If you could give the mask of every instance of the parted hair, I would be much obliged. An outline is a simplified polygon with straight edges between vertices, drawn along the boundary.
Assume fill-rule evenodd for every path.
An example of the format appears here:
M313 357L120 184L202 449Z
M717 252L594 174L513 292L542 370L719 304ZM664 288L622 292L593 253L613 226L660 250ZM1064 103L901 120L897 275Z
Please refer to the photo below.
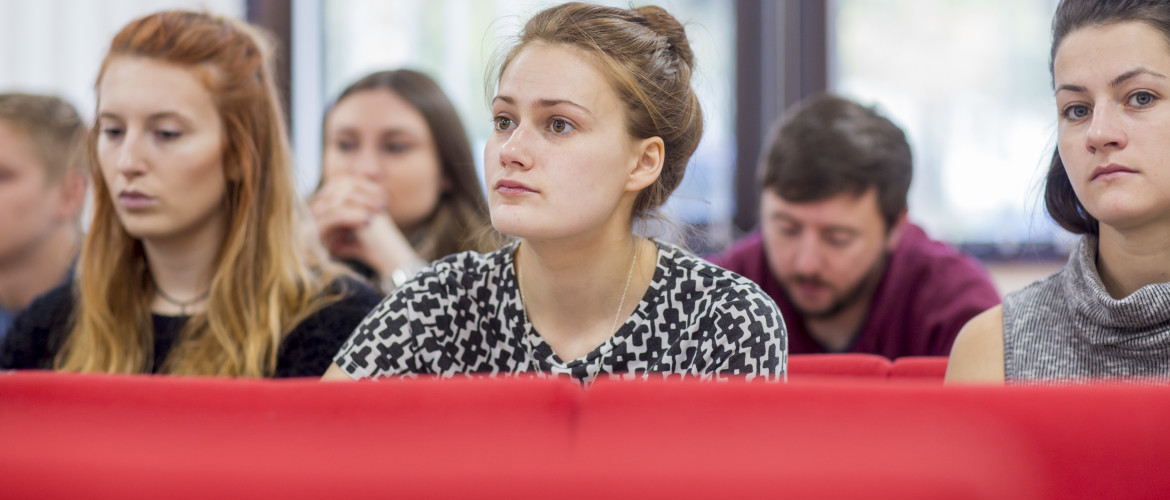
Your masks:
M773 127L761 155L759 176L763 189L769 189L785 200L796 203L818 201L844 193L859 195L870 188L875 188L880 211L888 231L907 208L907 194L912 181L913 165L911 149L902 130L875 110L838 96L823 94L812 97L790 109Z
M1057 52L1066 36L1081 28L1111 25L1117 23L1133 21L1145 23L1161 32L1166 39L1166 50L1170 50L1170 1L1164 0L1062 0L1058 6L1052 23L1052 41L1049 64L1054 86L1054 63ZM1052 218L1063 228L1075 234L1099 235L1099 221L1089 213L1077 197L1069 179L1057 147L1053 153L1047 174L1044 198L1047 210Z
M71 104L55 96L20 93L0 93L0 121L26 136L46 171L46 180L55 181L72 172L88 173L85 149L85 139L88 129L76 110Z
M110 63L121 58L147 58L187 69L212 96L224 129L222 160L227 181L225 208L229 222L221 247L215 259L206 312L190 317L161 367L152 366L154 344L150 305L155 290L142 243L131 236L120 223L101 173L95 174L94 223L84 242L74 286L77 306L70 333L55 361L56 368L68 371L117 373L160 372L173 374L260 377L273 375L281 341L303 318L340 298L344 288L330 285L339 271L326 262L315 239L303 238L306 213L294 188L292 161L277 91L272 78L271 44L263 33L241 21L209 14L183 11L163 11L131 21L113 39L98 76L97 89ZM89 134L88 149L92 164L97 166L97 126Z
M436 82L425 74L407 69L374 72L354 82L343 90L325 116L323 125L327 125L333 108L349 96L359 92L377 90L392 92L405 100L423 116L438 154L441 171L449 186L441 195L434 211L415 234L407 235L414 247L425 251L420 256L429 261L467 250L486 252L497 249L503 240L493 229L487 214L487 207L479 182L472 150L463 125L453 105Z
M695 62L684 28L671 14L657 6L645 6L629 9L601 6L577 2L570 2L543 10L527 21L519 36L519 42L507 53L494 78L497 83L510 62L528 45L533 43L564 44L576 47L595 59L626 106L627 132L637 139L660 137L664 143L664 164L659 179L639 193L634 203L633 216L637 218L652 216L682 181L688 161L699 143L703 130L703 117L700 104L691 83Z

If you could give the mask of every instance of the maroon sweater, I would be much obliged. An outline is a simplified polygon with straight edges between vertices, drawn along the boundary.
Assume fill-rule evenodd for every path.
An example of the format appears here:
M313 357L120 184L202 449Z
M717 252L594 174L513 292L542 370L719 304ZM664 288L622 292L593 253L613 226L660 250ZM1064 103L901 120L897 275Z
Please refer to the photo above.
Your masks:
M964 324L975 315L1000 303L1000 298L987 273L975 259L946 244L932 240L917 226L909 224L894 252L890 255L888 265L872 299L866 319L847 352L880 354L889 358L926 355L944 356L949 354L953 341ZM789 354L825 353L825 348L810 336L800 315L786 296L779 282L770 271L763 247L761 234L757 231L733 244L724 254L707 257L710 261L756 282L779 306L788 330Z

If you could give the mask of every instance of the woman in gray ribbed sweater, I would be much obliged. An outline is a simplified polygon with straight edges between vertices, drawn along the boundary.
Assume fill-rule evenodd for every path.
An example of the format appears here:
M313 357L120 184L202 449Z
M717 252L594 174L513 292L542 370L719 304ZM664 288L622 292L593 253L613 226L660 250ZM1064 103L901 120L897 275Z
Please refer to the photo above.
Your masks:
M947 374L947 381L1042 382L1096 378L1138 377L1170 380L1170 100L1170 60L1170 0L1063 0L1054 17L1051 67L1058 113L1058 142L1048 174L1045 198L1048 211L1062 227L1083 235L1064 270L1005 297L1003 304L970 320L954 343Z

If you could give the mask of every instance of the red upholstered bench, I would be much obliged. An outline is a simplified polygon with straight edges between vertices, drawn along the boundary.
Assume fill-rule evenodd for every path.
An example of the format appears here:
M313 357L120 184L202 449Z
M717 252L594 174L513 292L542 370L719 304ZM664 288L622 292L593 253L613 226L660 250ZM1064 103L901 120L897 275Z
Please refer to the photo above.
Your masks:
M565 470L580 389L565 380L514 379L510 380L399 380L371 383L319 383L315 380L248 380L0 372L0 498L217 498L419 498L545 497L555 487L553 471Z
M928 379L942 381L945 377L948 360L947 356L908 356L894 359L890 373L891 379Z
M901 379L835 378L782 386L738 381L705 384L692 381L600 382L585 392L565 380L504 379L404 380L358 383L75 375L30 372L0 375L0 496L7 498L236 498L303 497L548 498L660 498L759 497L903 499L923 498L1170 499L1170 431L1170 388L1122 386L1050 387L952 387Z
M782 386L740 382L703 384L690 381L654 381L638 384L602 381L584 393L578 423L575 461L580 469L593 471L598 480L582 487L600 499L613 487L629 492L628 497L683 498L948 499L1011 499L1036 498L1040 491L1035 479L1037 468L1028 450L1020 446L1010 426L973 417L963 408L938 405L923 410L912 402L943 389L915 384L909 388L894 388L885 380L838 379Z
M789 355L787 368L789 381L797 381L827 377L858 377L883 379L888 377L893 366L889 359L879 355L856 353L835 353L833 354L805 354Z

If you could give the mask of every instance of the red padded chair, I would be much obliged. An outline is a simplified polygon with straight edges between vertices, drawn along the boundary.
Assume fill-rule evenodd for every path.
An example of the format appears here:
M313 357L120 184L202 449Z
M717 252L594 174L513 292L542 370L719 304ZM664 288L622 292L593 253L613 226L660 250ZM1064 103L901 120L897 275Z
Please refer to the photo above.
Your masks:
M549 379L471 380L396 380L356 383L320 383L315 380L242 380L137 376L78 375L26 372L0 375L0 496L7 498L403 498L536 497L553 491L551 471L566 470L579 389L569 381Z
M889 377L900 379L906 378L913 379L930 379L944 381L948 360L947 356L908 356L894 359Z
M972 416L965 408L942 405L923 409L913 402L943 388L918 384L893 389L887 380L840 379L791 385L733 382L704 384L688 381L629 383L601 381L583 394L575 445L577 468L590 471L598 480L571 488L598 498L671 498L962 499L1034 499L1039 495L1038 468L1028 450L1021 447L1010 426Z
M835 353L833 354L807 354L789 355L787 368L789 381L797 381L829 377L854 377L883 379L888 377L893 366L889 359L879 355L858 353Z

